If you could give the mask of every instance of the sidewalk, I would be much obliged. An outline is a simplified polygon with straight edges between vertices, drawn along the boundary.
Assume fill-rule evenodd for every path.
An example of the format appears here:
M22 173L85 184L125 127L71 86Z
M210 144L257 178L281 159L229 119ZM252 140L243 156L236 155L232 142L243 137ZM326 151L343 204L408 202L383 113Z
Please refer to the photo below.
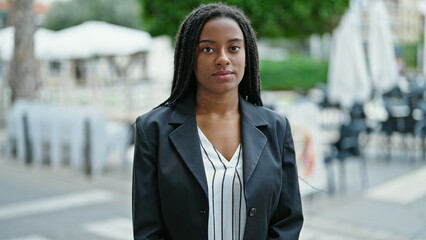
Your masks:
M332 240L336 239L353 240L426 240L426 161L418 161L403 159L389 161L368 159L367 163L368 167L369 184L365 189L361 185L358 162L354 160L347 162L346 168L347 172L347 192L338 192L333 195L320 192L303 198L303 203L305 218L305 224L301 236L301 240Z

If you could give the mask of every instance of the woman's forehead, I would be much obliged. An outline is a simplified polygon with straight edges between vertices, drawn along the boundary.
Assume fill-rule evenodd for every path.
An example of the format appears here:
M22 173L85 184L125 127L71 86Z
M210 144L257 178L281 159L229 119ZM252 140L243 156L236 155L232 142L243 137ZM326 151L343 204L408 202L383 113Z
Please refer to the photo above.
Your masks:
M234 19L226 17L219 17L217 18L213 18L206 22L200 34L200 41L205 40L209 40L210 38L214 38L227 37L231 39L239 39L237 38L244 40L244 35L240 27L236 21Z

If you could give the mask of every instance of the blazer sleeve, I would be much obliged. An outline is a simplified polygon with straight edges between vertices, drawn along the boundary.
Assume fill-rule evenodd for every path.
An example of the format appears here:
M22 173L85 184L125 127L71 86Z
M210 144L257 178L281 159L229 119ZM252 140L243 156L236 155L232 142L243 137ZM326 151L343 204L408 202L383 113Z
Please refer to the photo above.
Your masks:
M284 144L282 152L282 178L281 191L278 205L276 210L270 221L269 228L269 239L276 239L285 240L283 239L295 240L299 239L299 235L303 224L303 216L298 181L298 176L295 158L295 154L293 141L290 126L287 119L285 119L286 126L285 127Z
M157 157L152 145L149 142L142 122L139 117L136 122L135 146L133 164L132 200L132 215L134 240L165 239L161 210L157 176Z

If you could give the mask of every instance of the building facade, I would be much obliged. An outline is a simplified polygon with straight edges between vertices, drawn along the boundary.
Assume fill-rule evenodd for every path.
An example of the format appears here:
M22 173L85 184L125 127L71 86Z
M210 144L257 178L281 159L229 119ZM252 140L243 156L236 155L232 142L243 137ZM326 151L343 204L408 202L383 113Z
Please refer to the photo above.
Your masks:
M424 17L421 11L419 6L422 2L426 2L426 0L383 0L387 8L392 31L393 33L395 43L401 44L412 43L416 43L420 41L423 35L423 31ZM362 11L362 27L363 35L364 39L367 39L369 28L369 3L376 0L361 0L360 3Z

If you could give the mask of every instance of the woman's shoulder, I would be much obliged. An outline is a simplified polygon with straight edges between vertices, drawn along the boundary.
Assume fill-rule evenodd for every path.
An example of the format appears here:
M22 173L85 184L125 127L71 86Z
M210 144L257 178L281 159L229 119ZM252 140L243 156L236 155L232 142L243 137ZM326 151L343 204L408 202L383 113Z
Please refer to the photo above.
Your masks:
M166 106L162 106L151 110L150 111L139 116L137 118L135 123L138 125L140 124L145 127L148 127L153 124L163 123L168 121L172 112L172 107Z
M259 113L265 120L267 122L270 124L273 123L277 123L286 125L288 120L287 121L287 117L283 114L264 106L255 106L255 107Z

